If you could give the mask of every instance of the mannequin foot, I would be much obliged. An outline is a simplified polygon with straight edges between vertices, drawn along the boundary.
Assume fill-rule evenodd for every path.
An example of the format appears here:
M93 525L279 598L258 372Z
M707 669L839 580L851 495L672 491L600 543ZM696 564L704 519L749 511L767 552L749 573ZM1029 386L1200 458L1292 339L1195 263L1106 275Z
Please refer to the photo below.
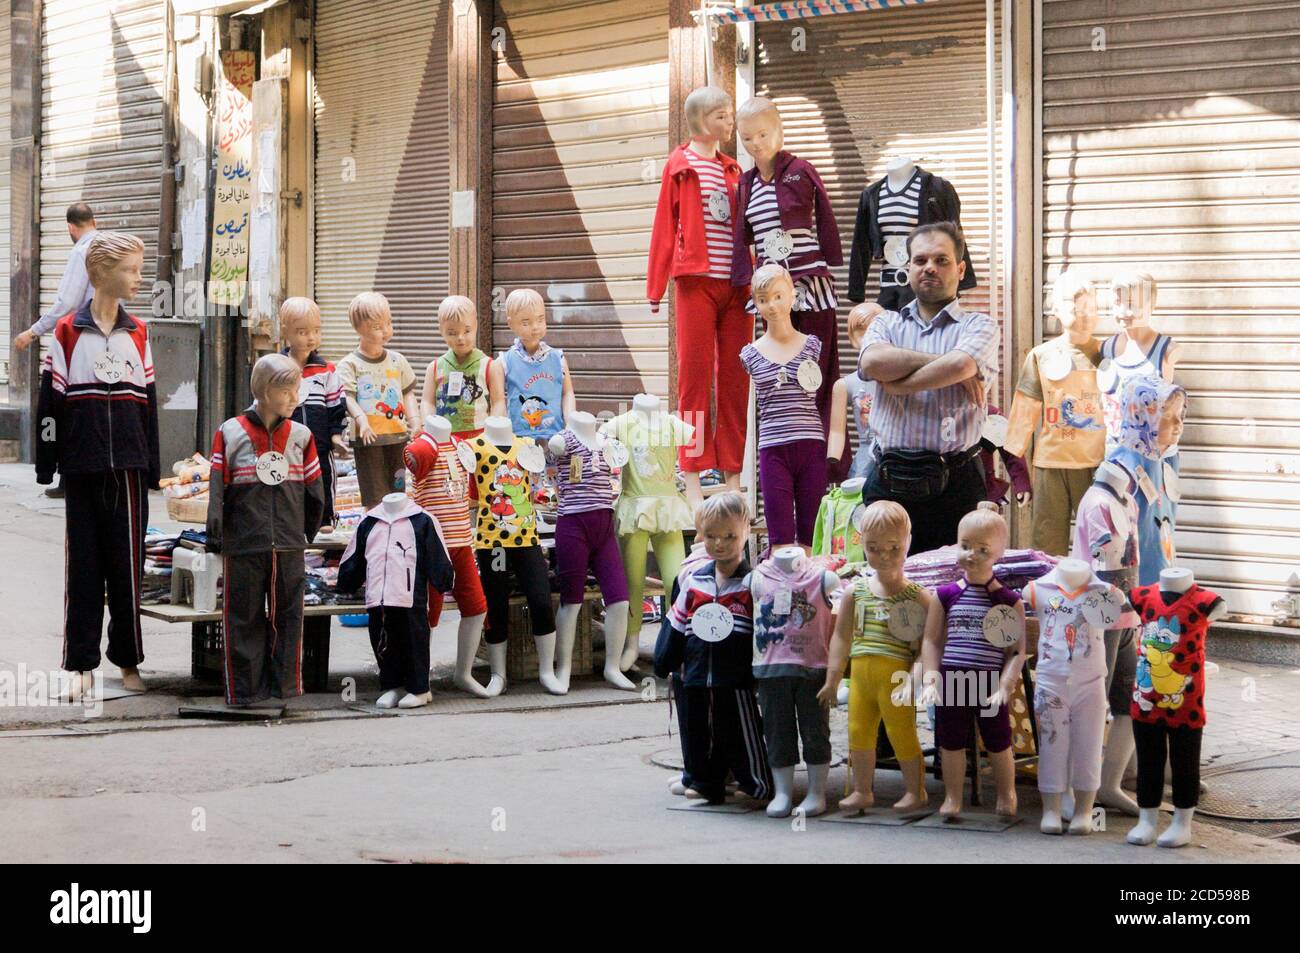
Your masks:
M775 796L768 804L765 810L766 816L774 818L783 818L791 815L793 808L792 801L789 795L783 793Z
M560 681L554 673L542 671L539 675L539 682L547 692L556 695L567 695L568 687Z
M995 809L995 813L1000 816L1007 817L1012 817L1016 816L1018 809L1018 798L1014 790L998 797L996 801Z
M773 767L772 772L774 784L774 794L766 809L767 817L784 818L791 814L793 807L793 794L795 765L779 767Z
M617 688L625 690L636 690L637 686L632 682L616 667L607 664L603 672L603 676L607 682Z
M400 689L390 689L382 694L376 701L376 707L383 709L390 709L396 707L400 699L405 693Z
M1092 831L1091 816L1076 815L1071 821L1069 825L1068 830L1071 835L1089 835Z
M909 791L893 805L893 809L900 811L906 811L919 808L925 806L928 801L928 794L923 790L918 794Z
M1059 812L1044 809L1040 823L1040 831L1045 834L1054 835L1061 835L1064 831L1064 827L1062 818Z
M507 686L507 679L502 675L492 674L487 685L485 688L485 697L495 697L504 693Z
M1134 845L1147 846L1153 843L1156 838L1156 829L1159 813L1158 809L1143 809L1139 808L1139 823L1130 830L1126 837L1127 842Z
M428 705L432 700L432 696L431 692L425 692L420 694L408 693L403 696L398 703L398 707L402 709L411 709Z
M463 673L457 673L453 678L453 685L457 688L471 695L482 698L490 697L492 693L486 688L478 683L471 675ZM498 690L495 694L500 694L500 688Z
M940 815L949 818L955 818L959 816L962 810L962 800L946 796L939 810Z
M135 692L142 692L146 691L145 685L139 673L138 668L132 667L122 667L121 672L124 689Z
M1138 816L1139 810L1137 802L1117 786L1111 790L1101 789L1096 794L1096 802L1107 808L1119 811L1132 816Z
M1061 807L1060 814L1063 821L1070 821L1074 818L1075 806L1074 796L1072 791L1067 791L1061 795Z
M1191 823L1194 809L1176 809L1172 823L1158 838L1156 842L1159 847L1175 848L1186 846L1191 841Z
M676 796L683 796L686 789L681 775L676 775L669 783L669 787L670 793Z
M703 799L704 796L698 791L692 788L686 788L684 792L684 797L689 800L698 800Z
M639 637L629 634L619 660L619 667L622 672L626 672L633 668L637 663L639 659Z
M92 695L94 680L93 672L67 672L66 677L66 686L58 696L60 702L77 703Z
M860 811L874 807L874 796L872 792L855 791L839 801L839 808L843 811Z

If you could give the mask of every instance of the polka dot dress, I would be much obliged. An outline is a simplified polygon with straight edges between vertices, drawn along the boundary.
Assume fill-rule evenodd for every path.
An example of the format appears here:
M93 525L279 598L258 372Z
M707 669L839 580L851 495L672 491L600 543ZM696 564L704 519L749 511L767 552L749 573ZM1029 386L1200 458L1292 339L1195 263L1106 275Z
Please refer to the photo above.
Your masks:
M517 438L507 452L503 451L480 435L462 442L474 453L476 460L475 476L478 498L474 545L476 549L515 548L537 545L536 512L532 497L530 474L518 461L517 453L525 443Z

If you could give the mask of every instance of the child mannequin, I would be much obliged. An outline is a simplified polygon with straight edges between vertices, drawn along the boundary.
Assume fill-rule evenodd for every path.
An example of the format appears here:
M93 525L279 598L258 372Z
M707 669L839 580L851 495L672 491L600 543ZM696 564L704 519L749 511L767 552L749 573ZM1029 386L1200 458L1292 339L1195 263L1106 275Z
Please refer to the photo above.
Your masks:
M336 449L343 454L350 452L342 435L345 429L346 409L341 381L334 364L321 358L317 351L321 340L321 318L319 309L315 302L306 297L290 297L280 307L279 318L283 348L281 353L289 355L299 366L303 373L298 406L294 411L291 419L306 426L312 432L321 469L322 485L325 496L321 527L328 532L334 523L334 475L331 452Z
M531 289L516 289L506 298L505 307L508 325L516 337L512 346L489 366L488 377L492 416L509 418L515 435L543 442L564 429L566 419L575 409L575 398L567 361L562 350L551 348L544 340L547 329L544 301L539 293Z
M735 160L719 151L720 143L730 140L735 122L730 95L711 85L692 91L685 100L684 111L692 139L672 152L665 165L651 240L647 285L651 314L657 314L670 277L675 281L676 343L678 367L678 412L691 422L698 441L680 450L679 461L692 509L703 501L699 475L703 470L721 469L729 489L738 490L746 427L746 397L738 357L740 349L752 340L752 319L746 314L747 286L732 287L732 228L737 216L737 189L742 170ZM716 394L717 427L715 431L710 409Z
M854 811L872 807L877 736L882 719L906 786L906 794L893 805L896 810L910 810L926 803L923 756L917 736L911 672L924 629L915 624L927 618L936 599L932 593L905 578L903 569L911 538L911 522L904 508L891 501L876 501L867 507L861 519L863 546L874 576L859 577L841 601L824 685L818 697L824 704L835 702L846 662L852 665L848 705L850 759L854 791L839 803L842 810ZM910 625L907 610L892 611L903 604L912 609Z
M412 486L408 488L416 503L434 518L454 570L452 591L461 617L458 628L457 659L453 683L462 690L478 697L489 697L500 694L505 684L494 678L485 689L472 677L472 668L479 645L487 610L487 602L480 582L472 544L473 538L467 505L470 477L452 441L451 422L445 417L431 416L426 418L423 431L404 451L404 462L412 477ZM443 605L442 593L429 593L428 624L435 627L439 622Z
M955 818L962 809L966 749L973 741L970 721L976 721L993 769L997 792L996 813L1013 817L1017 809L1008 705L1025 661L1024 606L1018 592L1002 585L994 576L993 568L1008 546L1009 530L993 504L985 501L961 520L958 529L958 561L964 572L963 581L939 587L928 609L923 649L924 683L921 704L935 705L936 742L941 751L945 798L940 814Z
M349 320L359 339L359 347L339 361L338 370L349 413L357 429L353 442L358 480L364 506L371 510L396 486L396 476L403 470L402 453L409 435L418 429L414 396L415 375L406 359L398 352L385 347L393 334L390 308L386 298L374 291L357 295L349 305Z
M800 333L790 322L794 288L789 273L779 265L765 265L753 274L753 297L768 326L767 332L741 351L741 361L754 381L758 414L759 476L771 546L795 544L808 548L812 545L816 516L826 483L826 451L824 431L815 400L821 384L818 361L823 343L814 335Z
M578 616L584 603L584 589L589 567L596 577L605 601L605 636L606 650L604 678L620 690L637 688L620 671L629 620L627 584L615 532L611 461L624 464L626 451L615 441L603 440L597 432L595 418L589 413L576 411L568 415L569 428L551 438L548 445L556 464L559 504L555 538L558 574L561 582L561 607L557 623L557 679L567 692Z
M1099 785L1106 711L1104 630L1136 626L1137 618L1120 590L1096 576L1087 562L1066 558L1045 575L1027 584L1024 594L1026 604L1035 611L1040 623L1034 706L1039 728L1039 789L1043 800L1042 833L1062 834L1062 798L1068 784L1073 787L1074 803L1070 834L1090 834L1092 806Z
M1197 585L1190 570L1176 568L1162 570L1158 585L1137 587L1132 594L1133 604L1143 621L1139 659L1131 712L1138 756L1138 785L1139 823L1126 835L1129 843L1148 846L1155 837L1167 763L1171 769L1174 819L1156 843L1163 847L1181 847L1190 842L1192 821L1198 800L1201 737L1206 721L1204 701L1205 644L1209 623L1225 616L1228 608L1218 595Z
M697 511L697 523L710 559L679 580L679 593L668 613L655 650L655 674L663 679L680 672L685 700L682 736L691 753L687 761L691 788L713 805L725 802L727 769L734 775L740 790L755 800L767 800L774 787L763 738L762 720L754 698L752 666L753 640L753 602L749 566L743 555L751 521L748 503L739 493L725 492L707 499Z
M339 567L338 584L341 591L354 591L364 585L371 643L379 666L382 693L375 705L380 708L412 708L426 706L432 698L429 686L429 597L441 601L442 593L452 587L453 569L433 519L403 493L391 493L363 518L345 551Z
M832 595L840 588L838 576L812 566L803 551L794 546L777 550L772 558L760 564L751 577L754 612L753 671L775 785L775 795L765 811L769 817L788 817L792 810L795 767L799 759L799 739L803 741L803 756L809 775L809 791L796 810L806 817L822 814L826 807L826 783L831 757L828 709L817 693L826 675L827 649L833 624Z
M301 379L299 366L285 354L267 354L254 365L251 382L254 404L243 414L224 422L214 436L211 454L210 495L206 530L208 550L223 554L225 665L226 704L240 708L274 696L283 699L302 695L301 646L305 571L303 550L320 528L324 497L314 439L306 427L288 419L297 404Z
M1061 336L1034 347L1026 357L1012 402L1004 449L1015 457L1023 457L1034 438L1033 544L1038 550L1060 556L1068 552L1070 520L1091 482L1093 470L1102 460L1105 438L1102 403L1095 369L1100 360L1100 345L1092 338L1096 323L1096 298L1091 284L1073 271L1064 271L1053 284L1053 313L1062 328Z
M442 416L450 421L454 439L460 440L475 436L482 432L489 411L488 378L491 359L476 347L478 323L473 303L468 297L453 295L442 300L438 312L439 329L448 348L447 352L428 365L425 375L421 403L423 417Z
M732 284L740 288L751 282L751 273L770 263L783 265L793 277L797 291L792 304L794 329L822 341L822 350L816 359L822 375L815 393L824 439L829 429L832 387L839 376L837 344L837 300L830 268L843 265L840 239L828 193L812 165L783 150L784 137L782 120L772 101L758 96L746 102L736 113L739 139L756 164L741 179L738 197L739 215L734 232ZM762 313L754 302L753 313Z
M138 692L145 690L138 668L144 657L139 602L144 556L143 530L148 524L147 490L159 486L158 412L152 352L146 324L126 312L121 303L138 295L145 245L136 237L122 232L98 232L86 249L86 267L94 292L91 301L58 320L42 372L37 415L36 481L44 486L52 483L56 469L64 478L66 523L65 598L63 663L70 680L60 697L76 703L89 693L101 658L100 647L106 592L109 615L107 657L120 668L125 689Z
M510 419L492 416L485 421L485 433L462 442L466 464L472 462L478 500L475 541L480 576L488 604L486 639L493 680L505 686L511 572L525 595L538 656L540 684L551 694L564 694L566 690L555 674L556 632L546 558L537 538L536 513L532 499L531 475L543 471L545 464L540 447L512 433Z
M835 382L832 390L830 428L827 447L828 473L843 472L841 462L848 445L848 420L852 418L858 437L858 448L847 471L847 477L870 479L875 463L873 448L875 442L870 426L869 417L874 394L874 382L863 380L855 370ZM868 327L884 309L878 303L861 303L850 311L848 335L855 354L859 349Z
M683 530L693 527L691 509L676 486L673 465L680 449L692 441L693 428L674 415L663 412L659 396L640 393L633 398L633 410L603 423L600 433L618 440L627 448L631 459L621 472L621 491L615 509L616 526L627 583L629 620L620 670L629 671L637 661L642 623L647 547L652 548L662 583L670 591L684 559Z

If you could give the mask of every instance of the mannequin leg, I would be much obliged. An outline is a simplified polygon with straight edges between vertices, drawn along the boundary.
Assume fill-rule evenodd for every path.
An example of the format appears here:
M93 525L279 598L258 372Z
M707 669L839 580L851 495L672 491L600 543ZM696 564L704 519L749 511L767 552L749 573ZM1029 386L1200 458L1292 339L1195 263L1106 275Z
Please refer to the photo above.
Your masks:
M485 690L488 697L494 697L503 693L507 685L507 646L506 642L494 643L487 644L487 652L489 657L490 677Z
M263 553L224 557L223 631L225 643L225 688L226 704L233 706L244 706L268 698L271 692L270 625L267 614L267 598L272 579L273 553Z
M722 759L723 775L728 767L735 778L739 790L754 800L763 801L771 798L774 790L774 782L764 742L764 726L752 688L713 688L714 747Z
M303 551L276 552L272 561L273 571L270 595L272 600L270 614L273 632L269 659L272 693L278 698L293 698L304 694L302 678L303 599L305 591L305 565ZM423 676L427 692L428 665L426 660ZM409 649L403 646L402 653L409 653ZM425 659L428 652L426 637Z
M787 445L776 445L759 450L759 479L768 531L769 548L773 550L781 546L795 544L797 535L795 519L794 477L787 455Z
M907 672L908 662L881 657L873 661L868 681L876 693L876 701L883 718L886 735L898 761L907 792L893 806L896 810L905 811L924 805L928 798L923 786L924 772L923 756L916 730L916 712L913 704L896 704L891 695L898 685L897 674Z
M461 617L458 624L457 637L457 657L452 683L459 689L477 697L487 697L487 690L474 679L472 670L480 643L488 606L471 546L452 547L448 552L454 571L452 593ZM439 623L444 602L444 594L430 587L428 594L428 621L432 631Z
M90 673L99 667L101 659L101 636L103 627L106 562L112 555L108 544L110 528L101 516L100 496L106 491L103 476L73 474L64 478L65 498L65 589L62 667L70 673ZM83 680L88 691L91 679L74 678L69 680L69 689L59 696L75 702L82 697Z
M1127 835L1127 842L1137 845L1148 845L1155 842L1164 785L1164 770L1167 757L1167 729L1162 725L1149 724L1135 720L1132 725L1137 754L1139 822Z
M1062 797L1068 788L1069 780L1070 712L1057 679L1039 674L1034 699L1035 713L1039 728L1039 748L1038 787L1043 799L1043 815L1040 828L1045 833L1060 833L1062 829Z
M1074 808L1070 828L1071 834L1086 834L1091 832L1093 803L1100 784L1100 771L1107 705L1104 675L1081 685L1069 687L1070 717L1070 737L1069 783L1074 792Z
M849 753L853 791L839 802L840 809L847 812L862 810L874 806L873 786L876 751L876 740L881 718L881 711L871 687L869 671L870 656L863 656L850 659L852 676L849 680L848 717Z
M487 645L492 675L487 688L490 697L505 691L510 586L507 568L509 560L505 550L480 549L476 551L480 578L488 608L484 638ZM506 564L496 568L499 559Z
M473 678L472 669L481 640L482 631L485 618L485 612L472 616L462 616L458 624L457 641L457 658L453 684L461 690L478 697L489 697L489 692Z
M1121 783L1124 772L1135 751L1131 716L1114 716L1108 736L1102 765L1101 784L1096 797L1097 802L1108 808L1114 809L1136 817L1139 811L1136 801L1122 790Z
M590 537L593 548L590 557L590 564L605 601L604 625L605 645L605 663L603 674L606 681L621 689L632 690L637 687L622 674L622 661L624 657L630 619L629 596L626 576L615 531L613 510L605 509L588 514Z
M795 765L771 768L774 784L774 793L765 810L766 816L774 818L783 818L791 815L793 802Z
M976 723L990 762L997 792L996 796L995 813L1005 816L1015 816L1018 808L1018 800L1015 788L1013 741L1008 707L1002 704L996 711L989 713L985 691L981 688L981 706L977 713Z
M376 606L369 610L368 630L372 647L379 670L381 695L376 705L381 708L392 708L405 693L403 672L397 662L402 650L395 644L404 634L392 623L399 610Z
M539 681L547 691L553 694L564 694L568 689L556 678L553 667L557 649L555 623L545 555L539 545L511 550L516 575L526 598L532 630L535 635L539 662ZM566 665L571 657L572 642L565 658Z
M104 567L109 615L107 658L122 670L124 688L143 692L144 686L137 669L144 657L139 600L143 574L144 546L148 510L147 495L142 470L114 471L107 476L110 508L104 514L111 529L106 541L110 549Z
M794 475L794 494L796 537L797 543L810 553L816 525L816 517L827 485L825 446L824 441L805 440L789 444L799 460L799 468Z
M724 279L720 305L721 314L716 333L716 370L714 374L717 424L714 439L717 466L723 473L729 490L739 490L739 476L743 468L746 437L749 381L739 357L741 349L753 340L754 317L745 311L749 289L731 287Z
M956 817L961 813L963 802L963 793L966 771L966 754L964 748L955 750L949 749L940 749L945 793L945 799L939 810L940 814L946 817Z
M561 694L567 693L570 685L571 675L572 652L576 636L576 628L578 617L583 607L581 603L561 605L557 616L555 677L562 689Z
M625 671L631 666L625 662L633 647L639 651L639 638L642 627L644 591L646 575L647 549L651 538L648 532L638 532L619 536L618 540L624 571L628 596L628 619L623 653L619 661L620 669ZM670 596L673 580L665 576L664 585ZM660 566L661 572L667 572Z
M817 680L799 678L794 687L794 702L802 748L803 758L808 770L809 788L805 798L796 809L806 817L817 816L826 811L826 784L831 756L828 709L817 702L816 694L821 682Z
M776 790L766 812L769 817L786 817L791 813L793 805L793 777L798 758L798 749L794 678L786 677L756 678L755 689L762 715L763 730Z
M671 597L672 587L678 575L685 556L683 536L679 530L654 534L648 538L653 549L660 576L666 591L665 599ZM638 596L634 602L629 586L629 621L628 638L625 645L620 668L626 672L635 666L639 658L642 611L641 607L642 597ZM645 573L644 566L645 548L644 543L641 548L642 565L639 583L644 586Z
M814 817L825 813L827 805L826 788L830 765L829 762L823 763L806 762L809 780L809 786L808 791L804 799L795 810L805 817Z
M1199 765L1202 729L1181 727L1170 729L1168 733L1171 765L1173 769L1173 800L1175 811L1172 823L1158 838L1157 845L1163 847L1181 847L1190 843L1192 821L1199 798Z
M700 472L717 467L714 429L710 409L718 357L716 332L719 316L713 285L721 286L723 281L700 276L683 276L675 279L675 301L678 374L677 415L696 430L691 445L680 449L679 463L685 477L687 499L694 510L703 500L699 479ZM719 393L718 408L724 406Z

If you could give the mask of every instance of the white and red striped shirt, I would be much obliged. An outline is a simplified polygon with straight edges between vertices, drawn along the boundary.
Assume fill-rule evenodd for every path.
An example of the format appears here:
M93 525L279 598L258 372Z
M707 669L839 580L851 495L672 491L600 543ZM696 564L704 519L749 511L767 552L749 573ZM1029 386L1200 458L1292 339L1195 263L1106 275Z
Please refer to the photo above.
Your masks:
M733 254L733 235L730 211L734 190L729 190L721 160L714 158L704 158L690 148L686 148L684 152L699 181L700 201L704 221L709 263L707 277L730 280ZM726 209L726 217L720 220L710 211L715 207L719 210ZM710 201L710 196L719 192L725 199Z
M468 499L469 476L461 464L453 443L439 444L430 434L422 432L404 450L404 461L413 478L413 499L420 507L434 518L445 546L449 549L471 546L473 540L467 503Z

